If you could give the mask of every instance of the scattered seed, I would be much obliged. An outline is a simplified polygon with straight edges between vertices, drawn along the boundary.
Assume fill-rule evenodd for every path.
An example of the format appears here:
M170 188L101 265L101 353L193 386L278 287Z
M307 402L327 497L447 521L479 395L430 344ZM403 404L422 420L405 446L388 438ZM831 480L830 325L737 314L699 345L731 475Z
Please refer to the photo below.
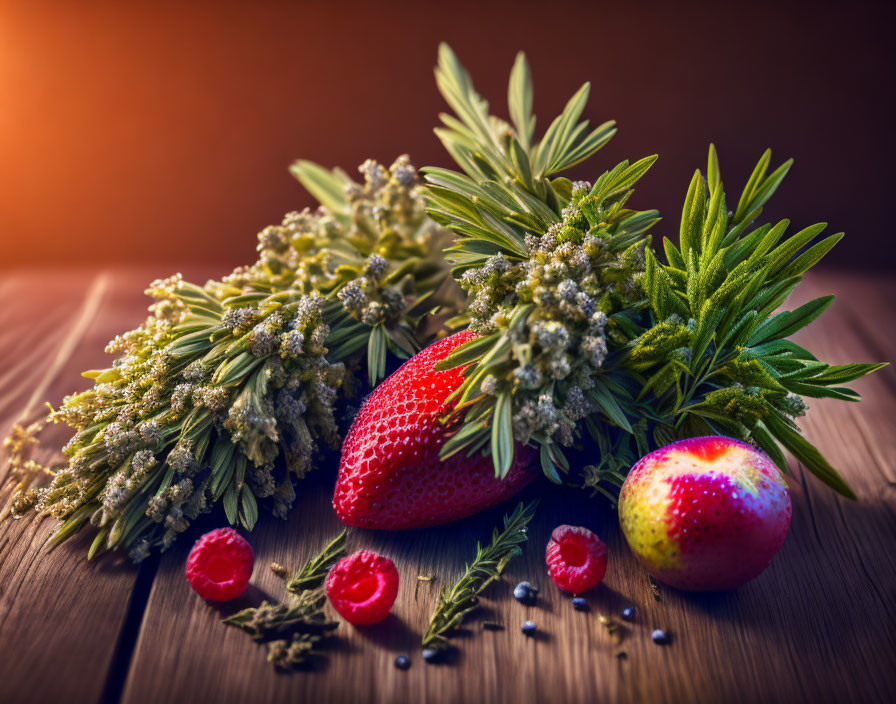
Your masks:
M418 574L417 576L417 580L423 582L428 582L433 581L434 577L433 575L426 575Z
M662 645L668 644L670 639L668 633L662 629L656 629L652 632L652 636L653 641L657 644Z
M621 614L623 619L627 621L635 621L636 611L634 607L627 607L622 610Z
M277 562L271 562L270 568L274 574L278 577L282 579L287 579L289 574L286 568L281 564Z
M579 597L574 597L572 600L572 604L574 609L580 611L586 611L589 609L588 604L585 598Z
M532 636L536 633L537 628L536 624L532 621L526 621L522 624L521 629L524 635L528 636Z
M400 655L396 657L394 664L396 668L403 670L407 670L411 665L411 660L406 655Z
M658 585L654 579L650 576L648 576L648 582L651 593L655 601L660 602L662 601L662 596Z

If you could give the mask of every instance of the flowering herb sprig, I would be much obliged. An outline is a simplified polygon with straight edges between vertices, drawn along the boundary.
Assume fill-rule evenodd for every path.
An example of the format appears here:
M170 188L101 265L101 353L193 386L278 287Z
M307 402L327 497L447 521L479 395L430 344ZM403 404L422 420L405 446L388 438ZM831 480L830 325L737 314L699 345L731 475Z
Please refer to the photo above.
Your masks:
M453 237L426 217L415 170L404 156L388 169L371 160L362 164L363 184L352 183L344 174L299 161L292 171L325 205L316 212L289 213L280 225L265 228L259 235L259 261L200 287L176 276L154 282L147 292L155 300L145 324L112 340L106 351L117 356L111 368L84 373L95 382L91 389L68 396L48 420L70 426L76 433L64 449L65 465L44 468L28 460L34 441L26 428L16 428L10 441L10 482L16 483L10 505L14 516L31 509L61 520L52 540L56 545L87 524L96 535L88 556L110 549L126 550L139 561L154 547L166 548L194 519L220 501L230 522L252 529L262 500L276 516L285 516L295 498L295 484L312 468L322 446L338 447L340 436L335 415L338 398L355 388L353 369L365 361L371 384L384 376L387 352L407 358L433 336L425 314L436 311L456 312L460 299L439 252Z
M667 264L662 264L651 250L647 255L647 266L641 284L649 303L649 315L640 334L629 344L621 365L632 372L639 386L638 402L648 402L664 432L672 431L677 438L720 433L752 442L765 451L785 474L788 470L784 448L828 486L851 499L856 497L838 473L800 433L794 419L806 413L805 397L859 401L858 393L842 385L883 367L886 363L828 365L788 338L820 316L834 300L832 294L810 301L793 310L777 312L805 273L830 251L843 236L840 232L810 245L826 227L822 222L788 236L789 221L756 225L759 214L790 168L790 160L768 174L772 152L766 151L750 177L734 211L728 210L715 149L710 147L706 177L696 171L690 186L681 219L680 248L664 237Z
M467 365L451 414L464 417L440 454L491 452L497 477L506 476L519 443L537 445L544 474L557 483L571 468L562 448L591 446L599 461L585 467L576 482L610 497L638 456L675 439L704 434L726 434L756 443L786 472L784 448L838 493L854 496L838 474L800 433L793 419L806 411L802 396L859 400L855 391L839 386L880 368L881 364L826 365L787 338L822 313L834 297L824 297L792 311L774 313L801 278L841 237L835 234L804 250L825 227L818 224L786 238L787 223L753 225L789 168L789 162L769 174L770 154L766 152L747 184L734 212L728 212L715 152L711 149L707 177L696 174L688 191L680 231L680 248L664 239L667 264L660 264L646 233L659 219L655 211L638 212L625 207L633 187L655 158L622 163L590 182L573 183L554 174L592 155L616 132L611 121L588 133L587 122L579 122L589 90L587 84L576 93L539 142L535 141L531 77L523 54L518 55L509 80L508 101L511 124L488 113L488 103L476 93L469 76L448 47L441 46L436 82L457 117L445 116L437 134L464 173L427 167L427 209L432 218L458 233L458 242L445 253L455 264L453 272L471 297L465 321L481 335L454 351L439 368Z
M537 501L525 505L521 503L509 514L504 516L503 530L494 529L490 544L484 547L477 543L475 560L465 567L464 575L451 587L443 587L439 592L437 605L422 639L423 648L442 652L450 647L450 633L461 624L466 614L475 609L479 603L479 596L489 585L500 577L509 562L522 553L522 546L528 538L527 529L537 506Z
M323 609L327 597L321 587L329 569L346 553L346 531L342 530L341 534L324 546L318 554L309 559L302 569L289 581L286 588L290 595L286 603L277 604L265 601L258 607L247 608L222 620L225 624L242 629L256 641L266 643L268 648L268 661L279 669L293 669L307 664L310 657L319 653L319 646L329 632L338 627L338 622L328 619Z

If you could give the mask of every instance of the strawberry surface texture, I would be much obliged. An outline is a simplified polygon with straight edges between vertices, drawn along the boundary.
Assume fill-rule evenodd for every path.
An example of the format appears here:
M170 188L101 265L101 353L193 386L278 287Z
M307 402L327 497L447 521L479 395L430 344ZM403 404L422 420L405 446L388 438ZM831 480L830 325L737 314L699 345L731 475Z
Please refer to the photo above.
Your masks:
M391 530L426 527L463 518L505 500L529 484L539 473L529 467L535 452L531 447L517 445L511 470L504 479L496 478L491 457L477 452L472 458L461 452L443 461L439 457L440 449L456 426L456 421L445 424L439 421L449 409L445 401L463 382L463 367L436 372L435 366L455 349L475 336L473 332L464 331L438 341L411 358L375 389L362 406L344 442L333 502L338 517L349 526Z

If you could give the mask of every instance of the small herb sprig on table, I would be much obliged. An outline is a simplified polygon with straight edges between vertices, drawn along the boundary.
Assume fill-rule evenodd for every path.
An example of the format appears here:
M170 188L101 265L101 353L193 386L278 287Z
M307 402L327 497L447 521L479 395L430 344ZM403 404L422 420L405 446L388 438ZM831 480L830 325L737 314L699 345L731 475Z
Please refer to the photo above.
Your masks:
M437 605L422 639L422 648L443 651L450 649L449 633L460 625L465 615L476 608L479 603L479 596L487 586L500 577L509 562L522 553L521 545L527 541L527 527L533 516L537 505L536 501L526 505L520 503L512 513L504 516L503 531L494 528L491 542L485 549L478 542L476 558L466 568L460 580L450 588L444 587L440 590Z
M293 669L307 664L309 657L319 653L317 647L327 634L338 626L338 622L328 619L322 609L327 598L321 587L329 570L346 553L346 531L344 530L309 560L288 582L286 589L292 596L287 603L277 604L265 601L258 607L247 608L223 620L225 624L240 628L258 642L266 642L268 646L268 661L280 669Z
M286 588L289 593L299 595L305 591L317 588L322 585L331 567L342 557L346 554L347 533L345 529L329 543L315 556L308 560L304 567L288 581Z

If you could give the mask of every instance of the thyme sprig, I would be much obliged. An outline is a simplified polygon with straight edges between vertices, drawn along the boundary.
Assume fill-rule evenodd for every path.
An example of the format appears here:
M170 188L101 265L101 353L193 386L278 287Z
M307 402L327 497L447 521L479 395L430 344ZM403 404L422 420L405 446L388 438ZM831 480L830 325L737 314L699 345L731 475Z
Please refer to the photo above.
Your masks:
M522 553L521 545L527 541L527 527L535 512L537 500L527 505L520 503L514 511L504 517L503 530L494 529L490 544L485 547L477 543L476 556L472 563L466 566L464 574L453 586L440 588L436 607L422 639L422 648L442 651L450 648L450 632L461 624L465 615L475 609L479 602L479 596L488 585L499 578L511 560Z
M225 624L239 628L251 636L253 640L268 643L268 661L281 669L292 669L307 664L311 656L319 653L319 646L329 632L338 627L338 622L328 619L323 609L327 597L321 587L331 566L346 553L346 533L344 529L338 536L328 543L299 570L287 584L287 602L278 604L265 601L259 606L245 609L222 620Z
M347 532L344 528L341 533L324 547L318 554L310 559L289 581L286 586L287 591L297 595L307 590L316 588L322 585L330 569L346 552Z

